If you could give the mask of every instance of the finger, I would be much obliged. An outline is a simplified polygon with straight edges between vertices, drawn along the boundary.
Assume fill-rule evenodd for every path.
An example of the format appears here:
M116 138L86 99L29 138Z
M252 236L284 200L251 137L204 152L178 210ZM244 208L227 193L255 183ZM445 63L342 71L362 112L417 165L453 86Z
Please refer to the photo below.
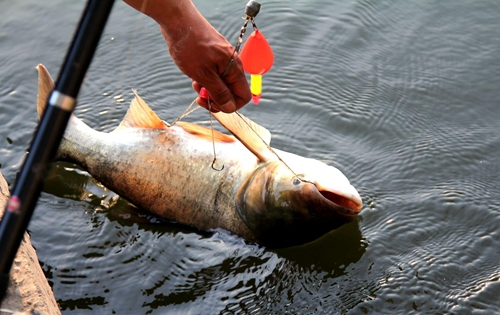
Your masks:
M241 61L237 55L235 54L233 63L232 68L230 68L227 74L223 79L223 80L227 85L235 101L236 109L234 110L238 110L249 102L251 98L251 94L249 86Z
M220 108L213 100L205 98L198 96L195 100L197 104L206 109L211 111L212 112L216 113L220 111ZM192 86L195 91L196 91L199 95L202 87L202 85L195 81L193 81ZM210 106L209 104L210 101Z
M212 101L208 101L207 99L202 99L204 98L197 97L196 102L202 107L214 113L216 113L220 112L220 110L219 106Z
M251 94L246 76L243 69L241 62L237 56L234 56L234 62L227 72L224 78L220 78L218 74L214 73L215 78L207 80L207 76L205 76L203 82L193 81L192 86L197 93L200 93L201 88L205 87L213 101L211 104L212 111L222 111L228 113L230 113L240 109L249 102L251 98ZM203 107L208 108L208 102L201 98L196 102Z
M235 110L230 109L228 110L219 105L215 102L211 96L209 96L209 99L204 97L198 96L196 100L196 101L200 106L210 110L211 111L215 113L221 111L228 112L232 112ZM200 95L200 91L204 87L199 83L195 81L192 84L193 89ZM210 105L209 107L209 103L210 101Z
M236 104L232 94L229 88L226 84L220 77L217 77L204 84L204 86L208 91L210 96L213 100L215 107L217 107L222 111L228 113L236 111Z
M238 73L234 74L234 78L229 76L227 77L229 88L235 100L236 110L238 110L248 103L251 99L251 94L248 81L243 71L242 67L240 68L235 68L240 72L239 76ZM235 67L239 67L238 63L235 63Z
M202 87L202 85L198 83L199 82L193 80L192 84L192 88L197 92L195 93L200 93L200 91Z

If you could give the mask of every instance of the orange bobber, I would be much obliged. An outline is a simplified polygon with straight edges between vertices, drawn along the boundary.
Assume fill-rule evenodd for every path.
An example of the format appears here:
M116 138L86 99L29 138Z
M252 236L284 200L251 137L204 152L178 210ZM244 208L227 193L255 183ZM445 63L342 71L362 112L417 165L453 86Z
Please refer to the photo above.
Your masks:
M261 76L271 68L274 61L274 55L270 46L263 34L259 30L255 29L251 34L244 45L239 56L242 62L244 70L250 74L251 74L251 82L250 87L252 95L252 100L257 105L261 97L262 89L262 80Z

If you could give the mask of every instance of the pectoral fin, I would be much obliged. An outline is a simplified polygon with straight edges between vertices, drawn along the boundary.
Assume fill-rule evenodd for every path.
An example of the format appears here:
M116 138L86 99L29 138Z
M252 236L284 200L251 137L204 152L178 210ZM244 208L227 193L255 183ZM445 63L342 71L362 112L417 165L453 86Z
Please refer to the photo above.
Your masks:
M216 119L230 132L247 148L263 162L276 159L276 157L268 148L271 139L271 135L269 131L246 117L238 113L227 114L222 112L218 112L213 114Z

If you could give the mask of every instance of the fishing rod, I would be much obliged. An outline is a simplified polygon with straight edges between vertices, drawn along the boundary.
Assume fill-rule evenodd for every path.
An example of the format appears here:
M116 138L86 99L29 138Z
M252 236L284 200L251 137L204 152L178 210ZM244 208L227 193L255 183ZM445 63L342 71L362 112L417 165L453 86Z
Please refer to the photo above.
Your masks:
M82 83L98 45L102 33L110 14L114 0L88 0L55 84L55 88L48 97L44 113L37 127L26 158L23 164L7 204L3 218L0 222L0 305L5 296L8 287L10 270L42 189L45 175L49 164L54 158L71 115L76 105L76 100Z

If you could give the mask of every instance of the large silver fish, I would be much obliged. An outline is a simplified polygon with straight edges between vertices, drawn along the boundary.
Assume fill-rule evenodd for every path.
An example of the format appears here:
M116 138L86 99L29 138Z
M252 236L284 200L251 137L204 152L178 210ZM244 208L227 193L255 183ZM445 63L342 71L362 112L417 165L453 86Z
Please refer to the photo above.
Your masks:
M241 115L218 113L213 115L233 136L215 132L215 142L217 165L224 165L223 171L215 171L211 166L214 155L211 129L190 123L180 122L169 128L137 94L124 119L114 131L106 133L95 131L73 115L70 120L58 153L58 159L71 161L85 168L95 179L133 204L164 218L205 230L216 228L226 229L250 241L273 247L284 247L302 244L313 240L355 218L362 208L362 201L357 191L339 170L322 162L275 149L276 155L267 147L271 137L268 130ZM38 111L41 116L48 95L53 88L52 79L43 65L38 65L39 81Z

